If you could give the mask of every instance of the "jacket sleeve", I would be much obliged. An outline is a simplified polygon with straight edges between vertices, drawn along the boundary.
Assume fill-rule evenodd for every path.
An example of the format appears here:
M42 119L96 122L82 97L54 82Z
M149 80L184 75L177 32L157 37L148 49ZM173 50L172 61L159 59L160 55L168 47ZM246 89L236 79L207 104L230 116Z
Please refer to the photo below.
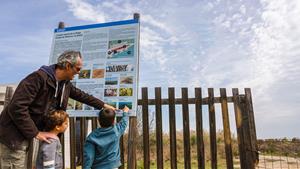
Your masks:
M99 109L100 109L104 106L104 102L98 99L93 96L88 94L81 90L75 87L71 84L69 85L71 85L70 94L70 98L71 98L78 101L93 107Z
M123 112L123 115L121 120L119 120L121 121L117 123L116 126L121 136L122 135L123 135L125 131L128 124L128 118L129 120L128 113Z
M40 147L41 150L40 151L42 154L42 161L43 169L54 169L55 167L56 161L55 163L56 151L57 142L53 141L53 142L49 144L45 142L44 141Z
M84 158L83 161L83 169L91 169L92 165L94 161L95 155L95 145L91 142L88 140L85 143L83 153Z
M9 105L8 106L8 113L10 117L14 123L21 132L25 138L30 139L36 136L39 132L35 124L31 118L29 112L29 107L36 97L39 92L41 87L44 82L43 83L42 77L36 73L31 74L21 81L14 93L13 97Z

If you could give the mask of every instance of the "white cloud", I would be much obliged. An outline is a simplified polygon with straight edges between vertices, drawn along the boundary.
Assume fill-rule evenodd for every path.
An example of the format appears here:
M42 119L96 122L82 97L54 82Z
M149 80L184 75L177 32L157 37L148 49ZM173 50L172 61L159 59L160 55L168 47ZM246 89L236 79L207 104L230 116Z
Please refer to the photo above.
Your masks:
M69 3L69 9L73 12L74 16L78 18L86 21L99 22L105 22L105 15L101 10L97 10L94 6L88 3L81 0L67 0L65 1Z
M263 0L262 21L252 26L254 34L253 38L251 42L253 74L253 79L248 82L252 84L254 89L256 89L255 94L257 109L260 117L265 117L262 119L269 122L271 118L275 120L283 116L291 118L300 117L298 114L300 107L298 103L300 97L297 93L297 88L300 84L300 67L299 69L300 60L298 56L300 55L300 51L296 50L300 45L299 38L295 40L295 37L300 37L300 26L297 18L300 14L300 2L296 0L292 1L279 0L275 1ZM269 132L271 126L267 127L265 133ZM284 133L279 133L276 135L284 135ZM288 101L287 101L288 98L294 98ZM283 123L289 123L287 120Z
M261 81L265 81L268 83L262 86L262 91L263 90L282 80L288 77L286 66L289 62L291 67L298 67L295 65L300 63L294 62L295 56L290 54L290 50L294 47L300 45L300 41L294 41L293 38L300 36L299 29L300 31L300 26L298 25L292 28L291 25L294 25L295 23L294 17L290 17L290 13L294 13L295 16L299 15L300 12L296 12L298 8L294 8L294 10L286 10L293 5L298 5L299 8L300 6L299 4L288 3L293 1L263 1L264 7L264 11L262 14L262 21L260 24L253 26L254 35L255 35L251 42L251 45L253 53L253 65L255 68L255 77L254 83L258 83ZM297 54L300 54L298 51Z
M246 9L245 5L241 5L240 7L240 11L242 14L246 14Z
M143 22L144 22L151 25L156 27L167 32L168 33L172 34L172 32L171 28L167 25L166 25L162 22L159 21L155 19L150 15L143 15Z

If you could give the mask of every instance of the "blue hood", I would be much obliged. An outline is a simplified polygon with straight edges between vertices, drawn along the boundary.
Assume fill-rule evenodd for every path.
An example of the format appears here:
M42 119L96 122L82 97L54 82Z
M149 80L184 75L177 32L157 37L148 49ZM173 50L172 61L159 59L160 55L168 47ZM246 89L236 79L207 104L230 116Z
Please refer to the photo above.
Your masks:
M53 64L48 66L44 65L41 67L40 66L40 70L44 71L46 73L50 76L52 80L56 81L55 74L55 66L57 65Z

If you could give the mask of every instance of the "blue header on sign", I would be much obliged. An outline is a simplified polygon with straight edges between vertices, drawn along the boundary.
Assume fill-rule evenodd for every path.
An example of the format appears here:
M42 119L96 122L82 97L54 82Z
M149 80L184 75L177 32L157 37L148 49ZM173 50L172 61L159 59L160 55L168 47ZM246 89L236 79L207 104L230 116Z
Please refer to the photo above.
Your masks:
M54 30L55 34L57 32L62 32L78 30L88 29L95 28L104 27L113 26L122 25L138 23L138 20L132 19L134 20L127 20L112 22L96 24L86 25L70 27L67 27L63 29L56 29Z

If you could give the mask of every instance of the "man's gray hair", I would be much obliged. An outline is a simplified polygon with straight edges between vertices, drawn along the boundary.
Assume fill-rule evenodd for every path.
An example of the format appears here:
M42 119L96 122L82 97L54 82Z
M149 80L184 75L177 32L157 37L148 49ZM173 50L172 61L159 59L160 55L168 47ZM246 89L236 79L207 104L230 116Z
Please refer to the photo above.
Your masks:
M69 50L64 52L58 57L57 62L57 66L64 69L66 68L67 63L71 64L71 66L75 66L77 62L78 57L81 58L81 54L80 51L77 51Z

